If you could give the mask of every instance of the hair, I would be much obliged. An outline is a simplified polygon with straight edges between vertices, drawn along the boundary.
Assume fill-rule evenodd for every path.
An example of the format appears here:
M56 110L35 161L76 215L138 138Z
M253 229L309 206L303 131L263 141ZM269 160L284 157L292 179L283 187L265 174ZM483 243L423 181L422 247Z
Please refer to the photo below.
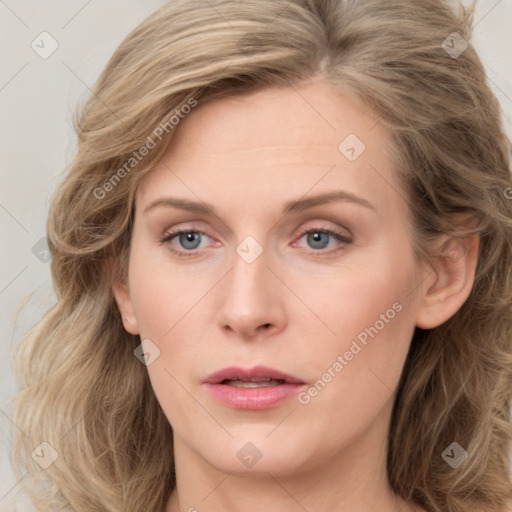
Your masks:
M102 72L91 95L77 108L73 120L78 139L76 154L51 200L47 229L53 285L58 300L20 341L13 361L19 389L13 403L16 430L10 458L17 476L31 475L23 482L39 511L109 511L161 510L175 485L172 429L154 395L145 366L133 354L141 338L126 332L112 291L113 283L126 277L138 181L153 169L172 140L175 126L187 111L185 106L268 87L294 87L316 75L379 116L379 122L393 136L393 161L406 192L414 227L414 251L420 261L433 260L431 242L443 234L458 238L478 233L480 244L474 284L469 297L455 315L434 330L415 329L396 395L388 438L387 476L393 492L430 512L505 511L512 497L510 468L512 355L512 214L510 158L512 146L504 131L500 106L487 81L485 70L471 42L475 5L454 7L441 0L208 0L171 0L162 5L123 40ZM45 470L31 460L30 453L43 441L51 445L59 457ZM454 470L441 455L455 441L470 454L466 461ZM469 45L460 55L450 55L443 43L450 35ZM460 213L476 219L472 226L460 224Z

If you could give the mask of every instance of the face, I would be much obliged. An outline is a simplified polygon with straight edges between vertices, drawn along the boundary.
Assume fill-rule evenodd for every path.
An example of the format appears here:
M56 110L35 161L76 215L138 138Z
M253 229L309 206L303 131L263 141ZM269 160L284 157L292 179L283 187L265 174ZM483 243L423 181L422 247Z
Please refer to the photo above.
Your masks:
M315 467L348 449L390 411L416 322L422 273L414 257L408 207L389 157L390 139L372 114L318 80L298 88L269 88L243 96L220 99L200 105L181 122L161 162L138 186L126 290L115 292L128 331L139 334L149 358L147 369L155 393L173 429L176 447L222 472L272 472L275 476ZM250 461L260 458L253 468Z

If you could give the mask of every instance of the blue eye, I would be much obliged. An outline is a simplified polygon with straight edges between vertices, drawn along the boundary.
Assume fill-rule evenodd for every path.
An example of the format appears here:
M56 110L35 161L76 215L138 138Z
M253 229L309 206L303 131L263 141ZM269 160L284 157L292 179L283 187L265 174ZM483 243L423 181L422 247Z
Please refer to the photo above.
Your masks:
M309 252L316 253L331 254L332 252L336 252L351 242L350 238L338 232L321 228L309 229L305 231L300 235L299 240L305 237L309 246L313 250ZM329 238L330 238L337 242L338 247L325 251L324 249L329 245Z
M324 232L316 231L313 232L309 232L306 234L308 243L312 243L314 249L324 249L328 245L329 239L328 241L330 235Z
M187 251L175 250L169 243L168 249L172 252L176 254L181 257L186 257L195 255L195 253L191 252L196 250L200 243L200 236L203 235L207 236L204 232L192 230L181 230L165 235L160 241L161 244L166 244L170 242L175 238L178 238L180 244ZM192 253L187 255L187 252Z
M299 240L306 236L308 245L310 244L310 254L328 255L341 249L351 242L350 238L339 233L328 229L319 228L317 229L311 229L303 231L299 237ZM167 246L168 250L180 257L190 257L197 256L201 241L201 237L204 236L209 238L207 234L201 231L195 230L180 230L165 235L164 237L160 239L160 243ZM329 244L329 238L339 243L334 249L324 250ZM181 249L177 249L172 246L176 244L170 243L176 238Z
M200 234L196 232L183 232L177 235L180 243L184 248L192 250L195 249L200 245ZM197 243L199 240L199 244Z

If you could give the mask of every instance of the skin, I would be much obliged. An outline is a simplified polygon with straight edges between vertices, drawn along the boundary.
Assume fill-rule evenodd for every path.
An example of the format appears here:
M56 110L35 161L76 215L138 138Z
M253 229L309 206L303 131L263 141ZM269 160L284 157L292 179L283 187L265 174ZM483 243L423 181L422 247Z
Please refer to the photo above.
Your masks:
M199 105L181 123L161 162L138 186L127 283L116 283L114 293L127 331L152 341L161 353L147 368L155 394L174 431L177 486L165 506L165 512L192 511L310 512L328 510L363 512L420 510L393 495L386 478L386 438L397 385L415 327L432 328L449 319L465 301L473 284L478 238L448 242L447 255L431 268L418 263L411 248L413 232L407 202L389 158L390 137L377 122L378 117L330 87L319 77L296 88L268 88L242 96L219 99ZM251 367L260 364L276 368L313 385L351 346L357 335L374 324L398 301L401 309L306 405L294 397L266 411L235 410L209 395L202 381L210 374L227 366ZM285 202L335 190L345 190L371 203L372 208L348 201L327 202L300 212L281 213ZM164 195L212 204L217 216L188 212L167 205L143 212L150 203ZM350 134L355 134L367 147L355 161L349 161L337 147ZM248 235L254 238L264 251L250 264L235 251ZM205 232L196 245L178 236L162 245L158 239L178 228ZM249 441L258 448L262 458L250 468L242 464L236 453ZM313 237L317 229L337 231L351 241L341 243L331 236ZM191 257L178 257L170 249L196 253Z

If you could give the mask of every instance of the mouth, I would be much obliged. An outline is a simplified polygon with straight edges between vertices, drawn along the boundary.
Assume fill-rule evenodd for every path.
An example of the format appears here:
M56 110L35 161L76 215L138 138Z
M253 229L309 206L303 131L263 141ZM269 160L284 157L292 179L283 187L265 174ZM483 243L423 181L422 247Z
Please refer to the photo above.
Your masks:
M250 369L245 369L234 367L226 368L210 375L204 382L212 396L223 404L236 409L261 410L277 406L297 393L306 383L302 380L275 369L262 366L258 366Z
M226 385L234 387L250 389L255 388L268 387L285 384L285 380L281 379L272 379L253 379L249 380L237 379L224 379L220 384Z

